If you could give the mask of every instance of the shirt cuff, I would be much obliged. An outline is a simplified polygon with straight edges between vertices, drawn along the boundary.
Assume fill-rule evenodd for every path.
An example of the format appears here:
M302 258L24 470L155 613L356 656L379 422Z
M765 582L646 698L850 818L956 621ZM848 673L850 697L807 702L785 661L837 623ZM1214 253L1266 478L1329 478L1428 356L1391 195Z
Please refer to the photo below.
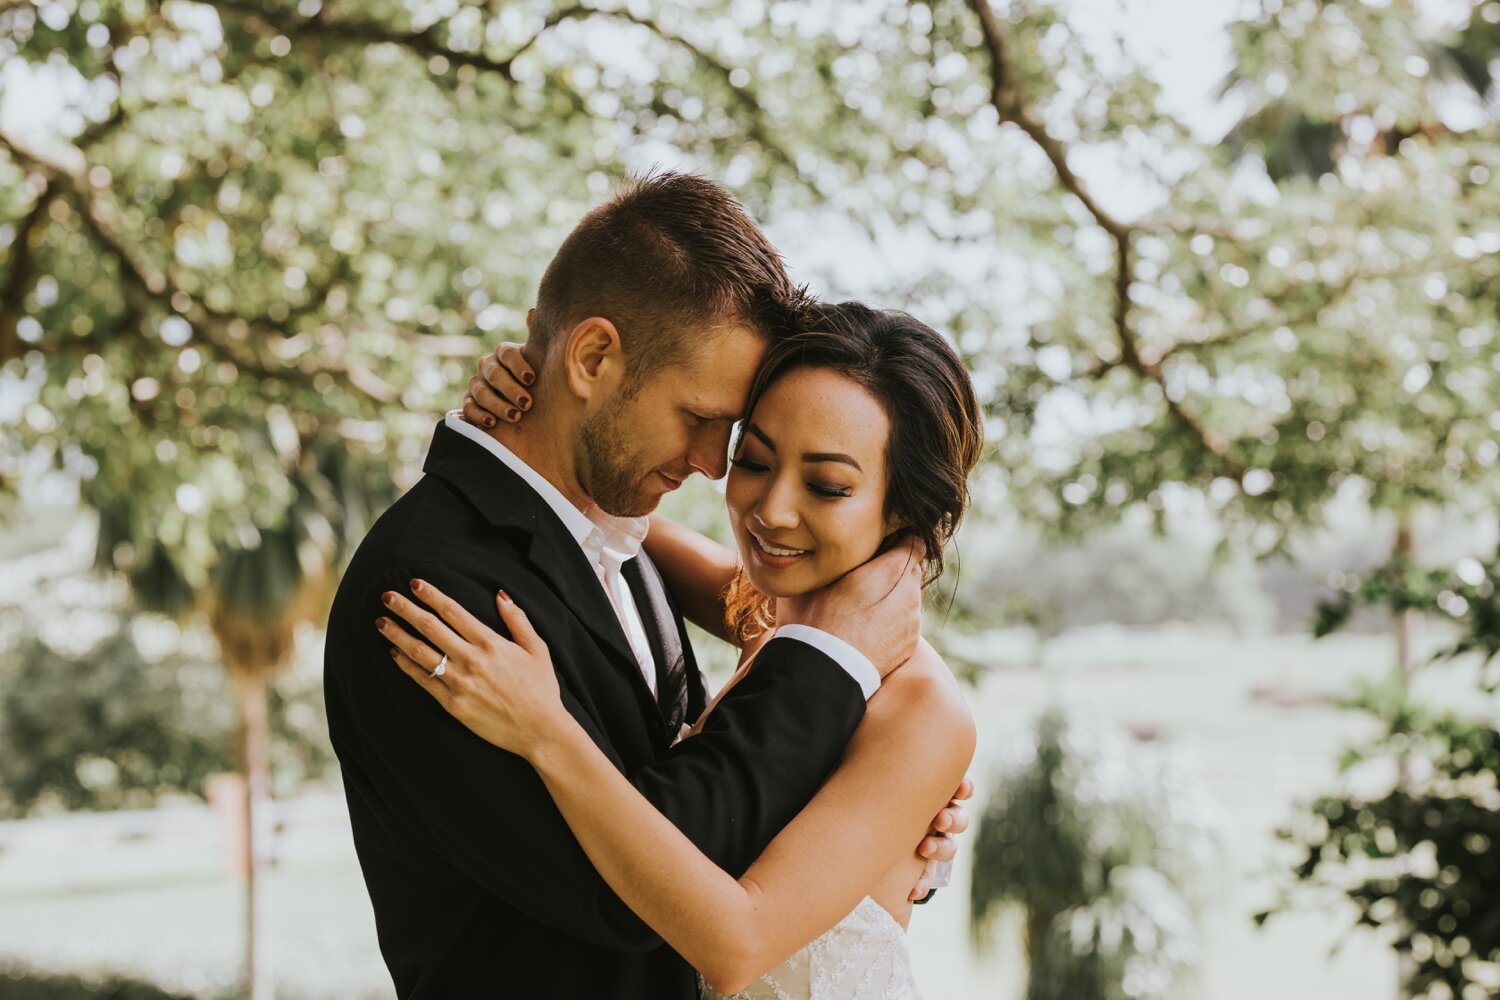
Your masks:
M866 700L873 696L881 687L881 676L869 659L847 642L823 630L800 624L789 624L778 627L772 638L788 638L800 641L812 646L832 659L859 684Z

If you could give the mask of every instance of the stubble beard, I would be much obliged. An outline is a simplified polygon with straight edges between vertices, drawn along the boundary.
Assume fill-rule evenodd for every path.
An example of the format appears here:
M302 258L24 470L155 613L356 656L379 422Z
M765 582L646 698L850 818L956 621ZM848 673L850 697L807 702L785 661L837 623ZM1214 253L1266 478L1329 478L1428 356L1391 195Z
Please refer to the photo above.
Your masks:
M614 399L603 409L584 418L579 430L579 441L586 487L592 500L606 513L618 517L640 517L651 513L658 505L660 497L647 495L641 485L648 471L639 467L636 451L627 449L628 424L622 399Z

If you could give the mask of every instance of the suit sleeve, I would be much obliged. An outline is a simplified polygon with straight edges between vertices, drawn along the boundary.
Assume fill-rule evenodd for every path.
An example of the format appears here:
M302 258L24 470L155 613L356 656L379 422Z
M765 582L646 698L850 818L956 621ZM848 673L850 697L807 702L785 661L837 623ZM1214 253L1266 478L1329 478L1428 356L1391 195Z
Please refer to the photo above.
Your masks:
M411 831L463 874L519 910L573 936L625 952L656 948L661 940L621 902L595 871L528 762L473 735L394 665L373 621L384 612L378 596L389 588L405 591L407 580L418 573L495 630L504 633L490 590L448 570L424 565L391 572L329 622L330 654L343 660L336 689L358 731L358 751L409 800ZM866 705L860 687L831 658L796 640L777 638L760 651L755 668L720 702L703 733L683 742L655 763L628 776L639 790L717 864L738 877L832 772ZM622 762L559 670L564 705L618 768Z

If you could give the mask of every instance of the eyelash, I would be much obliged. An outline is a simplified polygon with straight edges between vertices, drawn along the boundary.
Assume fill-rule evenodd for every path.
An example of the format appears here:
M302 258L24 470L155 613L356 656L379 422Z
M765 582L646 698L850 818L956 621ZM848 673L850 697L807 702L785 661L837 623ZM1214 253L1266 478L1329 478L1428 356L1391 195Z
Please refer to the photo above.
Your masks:
M830 487L808 482L808 489L816 495L825 499L843 499L852 495L852 488L846 487ZM731 465L741 470L754 475L764 474L769 471L767 466L741 458L731 459Z

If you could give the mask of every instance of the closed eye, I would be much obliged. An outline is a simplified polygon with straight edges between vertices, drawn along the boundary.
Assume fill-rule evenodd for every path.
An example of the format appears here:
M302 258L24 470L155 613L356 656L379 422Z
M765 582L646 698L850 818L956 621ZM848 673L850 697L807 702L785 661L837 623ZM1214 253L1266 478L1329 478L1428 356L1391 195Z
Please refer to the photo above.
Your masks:
M852 487L831 486L815 483L807 483L809 489L818 496L826 498L846 498L852 495Z
M755 462L743 457L739 457L731 460L731 465L745 472L752 474L763 474L768 471L768 467L763 464Z

